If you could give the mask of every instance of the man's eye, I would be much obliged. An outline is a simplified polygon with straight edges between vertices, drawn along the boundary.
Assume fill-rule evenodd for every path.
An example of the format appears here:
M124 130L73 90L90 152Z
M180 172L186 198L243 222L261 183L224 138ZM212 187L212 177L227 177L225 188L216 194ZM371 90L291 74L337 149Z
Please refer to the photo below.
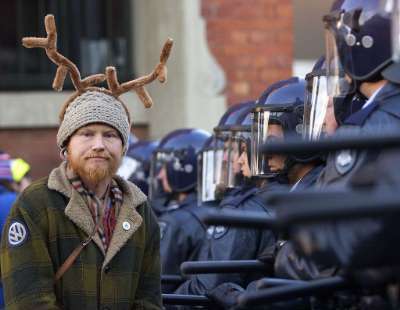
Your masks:
M117 134L112 132L108 133L106 133L105 136L107 138L117 138Z
M92 133L88 131L82 131L80 134L81 136L88 137L92 136Z

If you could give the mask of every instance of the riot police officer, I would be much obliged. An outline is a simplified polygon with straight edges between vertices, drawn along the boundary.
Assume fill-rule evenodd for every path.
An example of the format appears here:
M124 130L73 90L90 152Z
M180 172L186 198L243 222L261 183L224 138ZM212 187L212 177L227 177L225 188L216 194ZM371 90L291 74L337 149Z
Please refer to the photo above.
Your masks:
M289 182L291 191L299 191L313 187L323 167L323 160L319 154L308 154L284 156L277 154L265 156L258 150L264 143L271 140L302 139L304 126L303 121L303 116L306 86L305 81L297 78L293 78L285 83L279 82L281 86L271 92L264 102L253 109L251 142L254 153L251 160L253 171L262 175L268 174L277 176L285 175ZM300 274L300 270L304 273L314 272L313 266L305 265L303 261L297 260L293 265L293 252L289 243L280 240L271 246L265 248L259 259L266 260L269 256L273 267L270 275L277 274L282 277L288 278L293 273ZM233 282L222 284L207 292L208 296L226 309L236 304L236 297L245 291L238 284ZM254 289L254 282L249 284L249 291ZM258 273L259 278L263 275Z
M345 116L335 135L373 135L377 133L388 134L398 132L400 125L400 107L397 102L400 98L399 77L399 66L395 61L395 44L398 40L398 27L392 27L392 22L398 18L398 1L368 1L343 0L334 2L331 12L324 19L327 36L327 66L328 92L334 103L335 112L348 110L348 104L357 96L366 100L359 110ZM387 282L393 281L398 273L395 269L400 253L391 246L398 240L397 227L398 221L396 217L382 219L369 219L331 223L303 227L295 231L293 238L304 252L321 264L344 267L347 271L351 270L364 275L362 284L380 281L388 275ZM387 175L391 181L391 190L398 190L398 183L394 182L392 170L385 168L384 161L392 166L395 160L391 153L377 149L363 151L343 150L329 156L326 169L319 182L320 188L328 190L333 189L354 192L364 190L365 195L375 194ZM362 269L371 267L375 268L391 266L389 274L382 269L374 270ZM390 37L397 38L393 43ZM377 179L377 174L383 174Z
M215 147L215 163L214 178L218 192L223 193L223 197L217 209L232 209L268 212L268 209L255 199L255 194L258 190L254 181L245 171L249 171L250 167L245 165L241 154L244 150L243 145L250 145L250 117L254 102L239 104L235 110L228 110L215 130L216 140ZM262 249L273 244L276 241L272 232L265 232L255 229L237 229L221 226L210 226L207 231L207 239L202 247L199 260L253 259L257 257ZM206 290L214 287L220 283L228 281L233 281L241 283L248 283L254 275L203 274L194 276L182 284L175 292L179 294L204 294Z
M361 135L372 135L378 133L385 133L398 132L400 125L400 107L397 102L400 98L398 64L393 61L391 38L391 29L392 11L380 1L374 0L362 1L347 0L334 2L331 13L324 17L327 36L327 59L328 91L335 102L337 97L342 98L357 95L366 97L367 101L362 108L345 119L342 126L337 130L336 135L347 134L355 132ZM367 240L373 230L377 231L378 222L371 220L366 220L348 225L340 224L341 229L332 224L328 227L324 224L324 233L317 239L321 241L310 244L314 255L324 261L343 266L348 266L354 257L359 257L358 266L366 263L365 259L371 263L375 260L374 255L359 255L356 245L359 240ZM366 171L378 164L378 159L385 156L385 152L368 150L358 152L350 150L345 150L329 156L326 169L319 183L322 188L346 190L354 190L353 184L356 178L358 186L362 185ZM309 240L317 240L315 235L322 231L317 229L308 236ZM344 238L343 234L357 236L353 238ZM341 100L341 104L346 104L349 100ZM353 249L345 252L344 248ZM306 246L303 239L300 243Z
M201 210L197 205L196 187L197 179L197 161L196 157L199 151L210 136L207 132L197 129L178 129L168 134L161 140L159 145L153 153L151 174L153 180L158 179L167 197L163 206L163 210L159 217L159 223L161 235L160 254L163 274L174 275L180 275L179 267L182 262L188 260L196 260L205 235L205 228L198 217ZM151 192L156 193L158 183L152 182L152 187ZM173 289L171 286L164 286L162 291L167 292Z

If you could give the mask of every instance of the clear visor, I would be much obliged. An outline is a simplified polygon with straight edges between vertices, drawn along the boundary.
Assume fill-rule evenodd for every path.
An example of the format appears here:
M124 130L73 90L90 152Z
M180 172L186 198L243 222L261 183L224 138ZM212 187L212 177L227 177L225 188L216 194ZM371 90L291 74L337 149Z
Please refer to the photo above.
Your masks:
M327 113L329 98L327 92L327 78L324 76L314 76L307 81L308 85L307 86L306 96L304 106L304 111L303 138L306 140L318 140L321 136L324 130L325 120Z
M213 180L216 185L222 189L227 187L227 182L228 160L227 161L228 156L230 147L229 131L222 131L217 133L216 132L216 136L214 146L214 159Z
M149 189L149 199L152 200L156 199L164 195L165 193L162 186L159 176L161 170L167 162L171 161L174 156L171 152L155 152L152 157L150 166Z
M325 30L326 57L327 92L328 96L333 97L340 96L344 96L353 91L354 91L353 86L349 77L344 74L343 65L340 60L336 39L334 34L329 28ZM342 26L342 31L349 31L350 33L350 28L346 30L346 26Z
M242 182L242 173L240 164L239 160L241 153L241 145L242 137L240 132L233 132L230 137L230 146L227 159L228 163L226 166L228 170L226 174L227 176L227 188L234 188L240 186Z
M260 151L262 146L268 141L271 141L272 136L269 135L270 113L269 111L261 111L263 110L253 112L251 135L251 173L253 176L264 177L272 177L277 175L277 173L272 173L269 164L269 157L264 154Z
M122 160L121 164L118 170L117 171L117 175L118 175L126 180L127 180L135 173L136 173L141 166L141 162L135 159L128 156L124 156Z
M393 59L396 63L400 61L400 1L398 0L387 0L385 4L385 11L387 12L391 12L392 16L391 15L392 27L392 39Z
M218 190L223 190L227 188L234 188L242 185L243 176L242 171L242 167L239 162L240 156L243 150L243 144L245 140L250 138L249 132L244 132L237 130L226 132L217 135L217 141L214 151L214 161L213 165L214 169L213 173L214 177L213 179L215 186Z
M214 181L214 168L215 150L207 150L200 153L198 157L198 168L200 173L198 173L198 184L197 182L198 190L198 204L200 205L205 202L212 201L216 200L215 194L216 184Z

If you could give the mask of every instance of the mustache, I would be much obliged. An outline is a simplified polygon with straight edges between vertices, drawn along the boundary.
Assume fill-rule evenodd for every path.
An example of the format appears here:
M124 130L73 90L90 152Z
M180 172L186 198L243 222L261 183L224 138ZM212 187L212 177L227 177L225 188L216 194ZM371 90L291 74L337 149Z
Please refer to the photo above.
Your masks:
M102 158L108 160L112 159L112 157L108 154L103 152L101 153L90 153L85 156L85 159L96 158Z

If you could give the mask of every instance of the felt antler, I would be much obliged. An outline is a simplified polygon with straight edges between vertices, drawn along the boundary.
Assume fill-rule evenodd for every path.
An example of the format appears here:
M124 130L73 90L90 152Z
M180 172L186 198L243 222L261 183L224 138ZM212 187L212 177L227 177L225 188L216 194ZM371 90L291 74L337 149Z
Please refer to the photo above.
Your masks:
M89 87L99 83L105 80L105 74L98 74L92 75L82 80L80 73L76 65L70 60L57 52L57 34L55 22L53 15L46 15L45 20L45 27L47 35L47 38L27 37L23 37L22 42L23 46L27 48L44 48L49 59L58 66L53 83L53 88L57 91L61 91L68 71L69 73L73 84L76 90L80 93Z
M139 98L143 103L146 108L150 108L153 103L151 98L144 86L152 82L157 79L162 83L166 82L167 78L167 70L166 63L169 57L173 44L173 40L169 38L165 43L161 53L160 60L159 64L155 68L151 73L147 75L121 84L118 82L117 75L115 67L106 67L106 73L107 81L109 89L114 96L117 97L124 93L132 90L135 91Z

